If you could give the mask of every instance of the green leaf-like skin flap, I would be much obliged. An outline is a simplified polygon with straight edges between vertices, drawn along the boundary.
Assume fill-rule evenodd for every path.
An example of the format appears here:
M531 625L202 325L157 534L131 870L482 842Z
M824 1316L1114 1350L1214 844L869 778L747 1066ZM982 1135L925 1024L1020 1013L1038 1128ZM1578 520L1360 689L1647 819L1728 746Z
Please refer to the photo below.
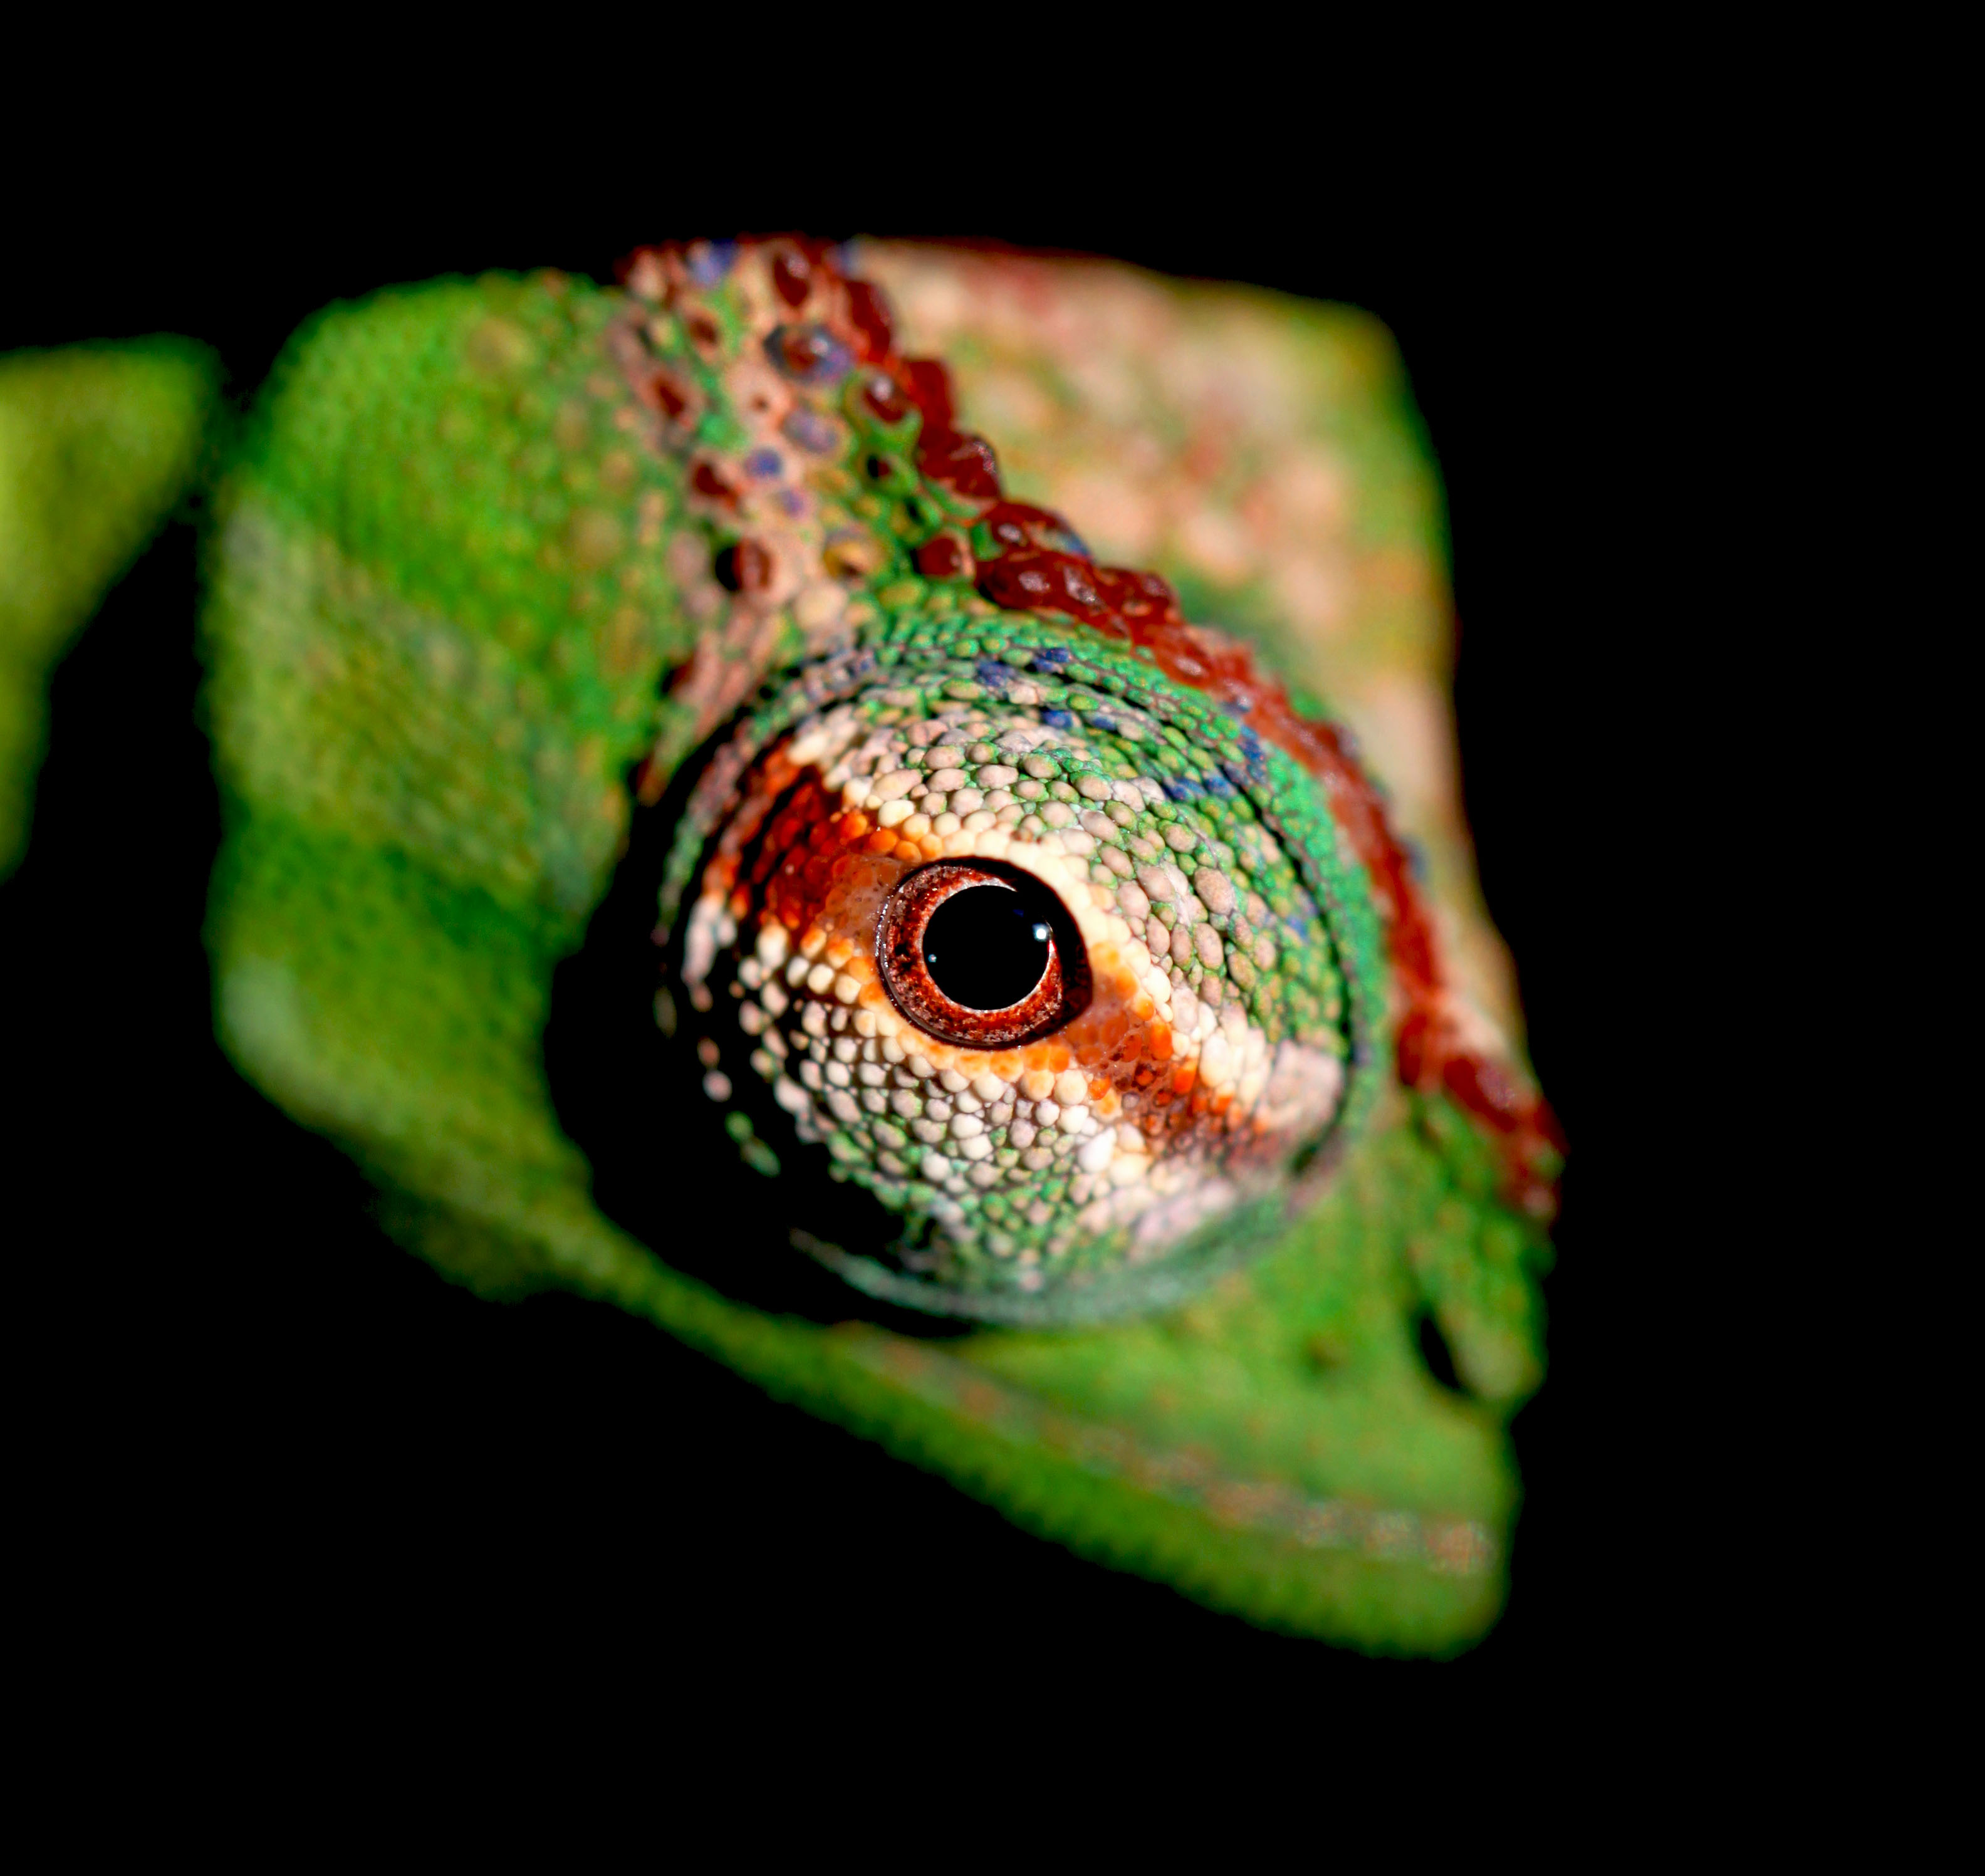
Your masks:
M586 1159L559 1127L544 1063L555 966L578 946L626 843L630 808L625 776L657 734L658 680L694 643L644 519L673 497L666 461L614 451L600 343L616 297L563 280L494 279L401 291L324 314L285 356L223 487L204 631L227 832L210 899L220 1032L234 1060L274 1099L354 1153L381 1187L389 1227L447 1273L492 1297L559 1284L635 1311L785 1398L949 1478L1030 1529L1258 1623L1382 1652L1451 1653L1482 1635L1500 1607L1516 1485L1504 1423L1540 1376L1539 1230L1501 1206L1487 1154L1457 1115L1396 1095L1347 1157L1329 1193L1270 1255L1169 1315L1094 1328L919 1338L867 1321L829 1324L751 1307L688 1276L599 1212ZM1422 1351L1433 1324L1461 1386L1435 1380ZM696 1173L658 1149L654 1176L694 1187Z
M12 873L25 850L35 777L46 743L46 684L53 666L109 589L192 483L216 404L217 368L210 353L183 340L158 340L15 354L0 359L0 879Z

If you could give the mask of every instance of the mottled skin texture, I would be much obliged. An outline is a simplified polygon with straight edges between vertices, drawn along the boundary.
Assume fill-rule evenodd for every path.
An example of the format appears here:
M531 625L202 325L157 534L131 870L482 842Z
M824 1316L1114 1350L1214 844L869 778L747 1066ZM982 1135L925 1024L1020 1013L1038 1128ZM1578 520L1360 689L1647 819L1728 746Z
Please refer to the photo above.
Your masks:
M850 414L861 360L767 354L760 317L782 293L770 254L691 250L637 264L623 293L552 278L435 284L327 313L280 362L219 485L204 631L227 828L210 921L221 1035L246 1073L365 1165L402 1240L489 1294L563 1284L640 1311L769 1387L959 1481L1033 1529L1255 1620L1375 1649L1447 1653L1479 1635L1500 1607L1516 1486L1502 1428L1542 1371L1537 1277L1548 1251L1490 1131L1392 1070L1398 1000L1369 882L1307 772L1218 703L1064 617L992 604L932 541L955 536L974 566L998 557L968 501L918 473L909 417ZM1023 1049L917 1049L863 940L876 902L939 858L1013 866L1059 895L1096 966L1096 1001L1065 1028ZM620 886L660 911L651 958L657 1059L697 1082L634 1170L650 1191L681 1190L681 1224L631 1236L594 1203L612 1170L576 1145L545 1064L559 961L594 953ZM1152 318L1121 323L1121 361L1184 381L1164 318L1253 318L1315 391L1312 438L1334 425L1345 485L1413 458L1410 432L1369 387L1394 368L1374 329L1247 295L1197 297L1112 269L1022 267L1017 294L1048 335L1126 291ZM1405 797L1436 884L1467 876L1453 806L1405 722L1440 722L1438 686L1393 610L1371 632L1355 604L1336 659L1420 770ZM794 1242L875 1294L1021 1324L932 1342L849 1288L821 1321L748 1300L754 1258L809 1266ZM1459 888L1436 908L1483 1033L1500 1045L1495 941ZM909 303L991 263L884 253ZM1431 521L1396 505L1370 563L1400 585ZM778 319L841 333L826 274L803 268ZM1234 460L1280 445L1242 398L1228 427ZM1067 398L1065 426L1128 421L1107 388ZM717 1153L741 1170L721 1221L696 1211ZM1285 626L1280 655L1310 683L1332 660ZM1421 1354L1436 1324L1466 1392L1437 1384ZM1125 451L1119 498L1163 480ZM1218 599L1219 555L1180 583ZM1267 603L1237 585L1231 623Z

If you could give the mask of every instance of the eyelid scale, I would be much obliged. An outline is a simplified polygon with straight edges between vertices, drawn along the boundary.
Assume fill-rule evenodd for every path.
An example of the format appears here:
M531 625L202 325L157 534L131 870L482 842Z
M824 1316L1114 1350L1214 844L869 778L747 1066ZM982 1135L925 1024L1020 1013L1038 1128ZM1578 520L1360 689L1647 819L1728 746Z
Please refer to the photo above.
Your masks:
M213 919L221 1029L237 1060L289 1106L351 1146L385 1183L395 1227L448 1268L495 1290L553 1280L615 1297L814 1408L874 1428L1006 1503L1043 1502L1053 1534L1254 1616L1372 1646L1449 1648L1493 1616L1514 1485L1495 1420L1538 1374L1534 1275L1545 1253L1522 1185L1549 1176L1547 1124L1434 957L1439 934L1399 916L1411 868L1338 742L1287 720L1227 638L1186 626L1140 646L1134 623L1166 620L1165 595L1085 560L1114 510L1076 512L1080 536L1025 515L974 532L1003 463L1052 448L1053 422L1009 384L1003 459L962 428L975 404L869 395L859 334L837 331L822 250L778 344L747 355L758 274L685 249L674 301L573 283L485 280L391 295L321 320L284 364L224 493L208 621L213 712L230 823ZM1301 1120L1328 1076L1280 1055L1279 1011L1342 1035L1344 1157L1323 1196L1252 1269L1156 1295L1165 1314L1100 1330L982 1332L938 1347L893 1333L781 1324L683 1280L600 1217L544 1082L553 965L580 946L643 803L685 789L659 922L703 964L659 988L687 1049L717 965L749 989L774 1076L720 1055L728 1105L752 1076L824 1116L877 1095L898 1133L972 1192L974 1169L1043 1151L1104 1231L1157 1156L1124 1136L1123 1109L1251 1087L1249 1112ZM1026 867L1063 900L1124 1023L1106 1076L1057 1059L979 1063L937 1044L887 1060L858 944L813 922L818 906L878 911L891 878L1002 831L1001 861ZM741 798L764 810L729 859L747 871L774 827L802 859L749 890L786 910L743 946L724 893L707 891ZM1358 382L1355 349L1239 294L1222 302L1233 344ZM958 325L983 271L918 255L886 257L911 322ZM1187 598L1246 586L1238 517L1212 511L1180 547ZM1244 528L1319 527L1345 482L1312 461L1275 479ZM1459 1406L1428 1380L1410 1339L1419 1309L1432 1309L1478 1400ZM1021 268L1026 293L1054 293L1076 330L1121 281ZM1332 577L1306 546L1277 563L1294 599L1311 604ZM1436 582L1419 540L1355 580ZM1223 742L1262 800L1228 837L1226 771ZM1095 421L1165 394L1083 382ZM1210 302L1133 280L1183 331ZM962 620L1003 621L1001 653L963 652ZM1327 821L1277 829L1319 773ZM1411 750L1412 707L1365 726ZM754 1122L737 1150L794 1164ZM994 689L1011 720L966 737ZM864 398L892 440L864 454ZM1271 1236L1289 1205L1251 1199ZM1305 948L1329 919L1342 944Z

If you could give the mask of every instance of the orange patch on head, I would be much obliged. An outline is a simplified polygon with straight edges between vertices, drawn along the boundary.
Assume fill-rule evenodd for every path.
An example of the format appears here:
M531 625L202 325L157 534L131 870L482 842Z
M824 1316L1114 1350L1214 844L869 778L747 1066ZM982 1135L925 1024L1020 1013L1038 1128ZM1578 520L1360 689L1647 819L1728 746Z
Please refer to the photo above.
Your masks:
M1172 1031L1161 1022L1152 1025L1149 1032L1149 1048L1154 1060L1161 1062L1169 1060L1173 1052Z
M892 853L897 844L896 837L888 830L879 828L868 835L864 844L866 851L872 854L880 855Z
M1197 1064L1185 1062L1174 1071L1171 1086L1174 1092L1182 1095L1190 1092L1197 1079Z

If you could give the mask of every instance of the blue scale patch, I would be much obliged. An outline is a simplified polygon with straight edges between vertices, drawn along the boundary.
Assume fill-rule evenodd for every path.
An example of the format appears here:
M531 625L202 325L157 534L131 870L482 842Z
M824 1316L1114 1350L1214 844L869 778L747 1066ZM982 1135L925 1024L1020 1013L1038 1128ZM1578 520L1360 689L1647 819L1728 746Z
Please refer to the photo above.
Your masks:
M735 241L697 242L690 250L686 260L690 276L698 284L707 287L715 285L730 273L737 251Z
M781 433L798 447L814 455L828 455L837 451L839 435L833 421L805 405L798 405L788 414L781 425Z

